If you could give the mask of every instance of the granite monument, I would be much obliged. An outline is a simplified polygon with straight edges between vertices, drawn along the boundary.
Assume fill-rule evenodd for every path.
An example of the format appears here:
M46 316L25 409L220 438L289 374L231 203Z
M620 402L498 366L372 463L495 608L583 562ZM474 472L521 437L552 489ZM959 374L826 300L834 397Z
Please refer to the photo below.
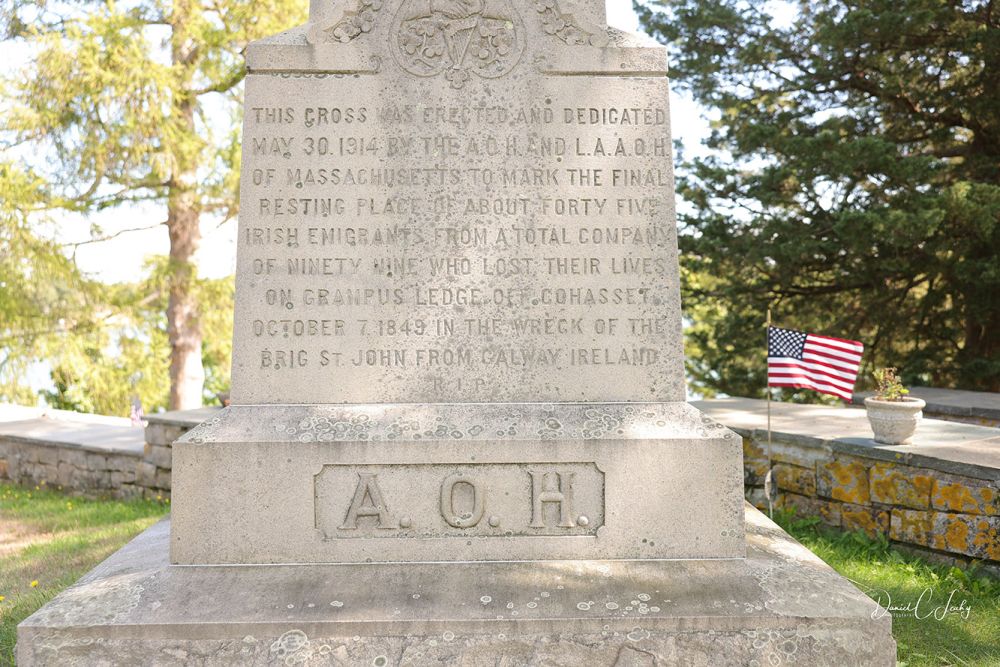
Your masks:
M23 663L290 664L636 665L673 664L893 664L894 644L878 607L742 501L742 440L685 403L666 60L662 46L608 27L602 0L315 0L308 24L248 47L231 406L174 444L172 520L147 532L20 626L18 654Z

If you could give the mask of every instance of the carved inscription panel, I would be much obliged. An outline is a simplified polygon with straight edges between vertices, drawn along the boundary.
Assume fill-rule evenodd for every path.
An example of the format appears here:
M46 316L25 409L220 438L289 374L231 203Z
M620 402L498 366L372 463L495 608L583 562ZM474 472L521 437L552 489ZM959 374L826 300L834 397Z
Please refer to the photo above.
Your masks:
M316 528L328 539L369 537L399 537L572 536L595 535L604 522L604 476L595 463L562 463L510 464L493 463L475 464L326 465L314 478Z
M255 74L248 77L239 228L233 386L235 403L341 403L491 401L667 401L684 399L676 243L666 80L652 77L544 77L522 66L500 81L475 76L459 91L435 76L418 77L388 65L392 72L361 76Z

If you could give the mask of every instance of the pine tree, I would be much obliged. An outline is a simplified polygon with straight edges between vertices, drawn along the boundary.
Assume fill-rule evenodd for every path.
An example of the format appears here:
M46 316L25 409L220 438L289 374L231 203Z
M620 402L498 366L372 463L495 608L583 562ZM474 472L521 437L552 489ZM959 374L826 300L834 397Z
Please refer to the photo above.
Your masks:
M691 209L682 219L686 306L693 321L690 370L703 389L751 396L764 390L763 323L767 306L773 305L778 323L866 341L869 364L900 366L907 382L1000 391L1000 7L991 1L870 0L776 3L759 0L673 0L636 4L643 26L672 49L671 79L712 112L711 157L684 163L679 191ZM777 24L769 13L778 3L798 8L791 24Z

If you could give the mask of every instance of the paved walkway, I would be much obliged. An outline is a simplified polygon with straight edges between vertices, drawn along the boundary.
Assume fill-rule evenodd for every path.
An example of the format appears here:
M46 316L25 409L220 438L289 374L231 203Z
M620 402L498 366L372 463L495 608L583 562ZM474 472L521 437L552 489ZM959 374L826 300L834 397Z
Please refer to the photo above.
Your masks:
M0 404L0 438L7 440L82 449L102 453L127 453L141 456L144 445L144 431L142 427L134 427L129 419L56 410L51 410L4 404Z
M901 446L882 445L873 440L864 407L837 407L771 402L772 433L787 436L809 437L819 442L836 440L893 454L918 455L940 460L991 468L1000 472L1000 429L950 421L924 418L919 424L911 445ZM725 425L738 431L767 431L767 401L747 398L727 398L691 402L697 407Z

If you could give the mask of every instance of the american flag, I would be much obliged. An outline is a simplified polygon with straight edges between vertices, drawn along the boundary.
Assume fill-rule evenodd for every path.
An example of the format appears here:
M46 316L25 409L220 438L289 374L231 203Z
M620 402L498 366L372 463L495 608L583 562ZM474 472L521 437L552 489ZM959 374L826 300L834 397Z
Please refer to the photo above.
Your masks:
M850 401L859 370L864 348L862 342L824 336L776 327L768 327L768 386L780 386L811 389Z

